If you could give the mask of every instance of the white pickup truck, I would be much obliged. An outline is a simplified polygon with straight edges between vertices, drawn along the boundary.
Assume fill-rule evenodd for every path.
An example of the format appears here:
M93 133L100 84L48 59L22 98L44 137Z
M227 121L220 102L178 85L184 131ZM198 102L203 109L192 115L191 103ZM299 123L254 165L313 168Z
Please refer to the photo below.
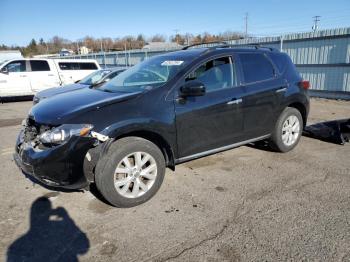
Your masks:
M3 62L0 66L0 97L7 97L26 96L33 95L37 92L48 88L70 84L80 80L94 71L100 69L99 64L94 60L83 59L79 60L67 59L16 59Z

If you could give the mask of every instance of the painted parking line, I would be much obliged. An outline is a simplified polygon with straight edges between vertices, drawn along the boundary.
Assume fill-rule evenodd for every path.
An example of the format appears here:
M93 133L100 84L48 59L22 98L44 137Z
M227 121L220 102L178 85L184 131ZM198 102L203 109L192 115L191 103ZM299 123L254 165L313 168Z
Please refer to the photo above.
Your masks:
M2 149L0 155L5 155L12 154L14 152L14 148L13 147L9 147L9 148Z
M9 155L15 153L12 151L7 151L9 152L4 152L0 154L2 155Z

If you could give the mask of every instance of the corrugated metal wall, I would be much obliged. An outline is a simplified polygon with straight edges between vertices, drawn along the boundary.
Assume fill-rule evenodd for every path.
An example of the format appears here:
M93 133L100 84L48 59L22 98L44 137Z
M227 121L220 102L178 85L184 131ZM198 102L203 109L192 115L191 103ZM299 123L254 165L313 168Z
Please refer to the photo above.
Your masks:
M258 43L264 45L280 49L288 54L296 65L299 71L303 77L311 82L312 88L314 90L337 91L350 92L350 28L339 28L314 32L293 34L277 37L270 37L254 39L247 39L235 41L231 41L232 44L239 45L254 44Z
M304 78L310 80L313 90L341 91L350 92L350 28L338 28L313 32L290 34L279 37L251 38L242 40L230 41L230 43L238 46L250 44L259 44L272 47L278 49L282 48L282 51L288 53L291 58ZM97 60L101 65L114 66L130 66L142 61L149 57L174 50L159 50L155 51L135 50L131 50L126 52L122 51L118 52L100 53L66 57L69 58L92 58Z

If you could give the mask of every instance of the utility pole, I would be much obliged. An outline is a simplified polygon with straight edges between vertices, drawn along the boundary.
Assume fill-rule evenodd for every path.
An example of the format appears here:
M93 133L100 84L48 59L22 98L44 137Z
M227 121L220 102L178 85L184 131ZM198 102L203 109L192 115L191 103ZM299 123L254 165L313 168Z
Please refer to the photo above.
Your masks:
M320 17L322 16L314 16L313 19L314 19L314 23L312 27L312 29L315 33L318 29L318 22L320 21Z
M248 36L248 13L245 13L245 18L244 16L245 24L245 38L249 37Z

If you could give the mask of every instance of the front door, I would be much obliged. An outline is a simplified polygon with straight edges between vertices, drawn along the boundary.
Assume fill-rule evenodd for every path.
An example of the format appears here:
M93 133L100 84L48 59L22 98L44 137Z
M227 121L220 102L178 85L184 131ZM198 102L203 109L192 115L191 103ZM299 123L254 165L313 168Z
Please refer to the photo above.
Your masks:
M26 60L16 60L9 63L3 67L2 71L6 70L6 73L0 73L0 96L24 96L32 94L31 90L30 85L29 75L27 71Z
M238 83L235 64L231 56L224 56L204 62L188 74L183 81L182 85L190 81L195 81L200 82L206 87L206 93L202 96L198 96L175 99L175 105L178 152L178 158L182 160L193 157L197 154L232 144L240 140L243 129L243 119L241 111L242 99L242 88Z

